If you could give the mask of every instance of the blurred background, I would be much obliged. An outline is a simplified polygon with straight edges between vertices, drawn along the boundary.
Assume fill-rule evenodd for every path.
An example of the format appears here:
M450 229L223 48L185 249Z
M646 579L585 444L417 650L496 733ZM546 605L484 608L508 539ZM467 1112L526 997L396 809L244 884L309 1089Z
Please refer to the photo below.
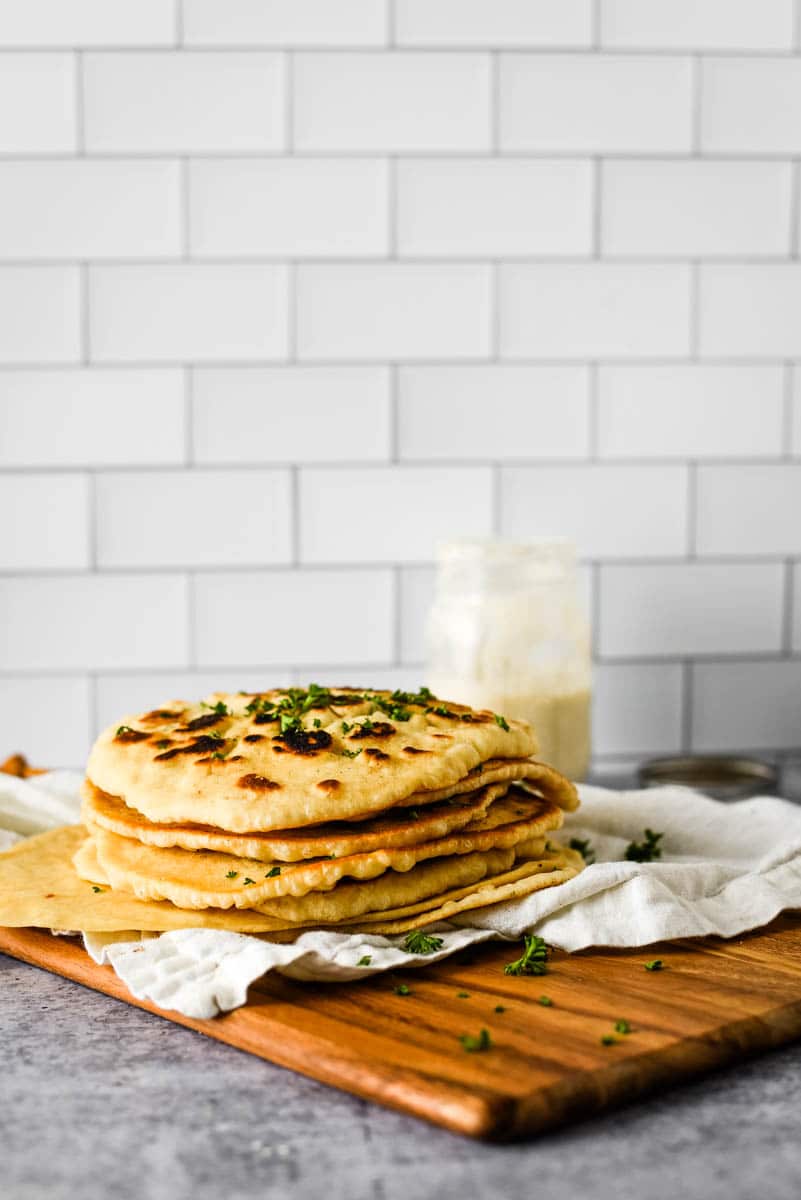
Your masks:
M169 697L304 681L415 687L424 680L423 624L431 600L436 543L458 536L570 536L580 548L582 593L593 625L595 768L611 773L653 753L748 749L785 759L801 747L801 5L784 0L67 0L0 0L0 723L3 746L46 764L79 765L98 726Z

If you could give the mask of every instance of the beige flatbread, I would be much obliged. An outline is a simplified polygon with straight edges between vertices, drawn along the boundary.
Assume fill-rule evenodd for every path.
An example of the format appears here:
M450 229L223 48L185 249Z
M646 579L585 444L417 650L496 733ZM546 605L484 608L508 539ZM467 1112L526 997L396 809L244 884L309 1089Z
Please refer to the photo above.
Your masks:
M562 824L562 810L542 799L518 791L496 801L482 829L456 831L440 838L414 845L376 849L357 854L292 863L272 864L213 851L195 851L146 845L137 839L122 837L87 821L87 827L96 847L98 860L113 888L131 892L141 899L168 900L182 908L259 908L276 898L286 896L301 897L311 892L331 891L342 879L371 880L388 871L406 873L421 862L501 848L506 849L537 839Z
M356 823L336 822L293 830L236 834L200 824L154 824L118 797L109 796L85 779L83 787L82 819L118 835L133 838L152 846L182 848L186 850L210 850L265 862L295 862L332 855L340 857L376 849L411 845L445 836L455 830L469 826L485 815L495 800L506 794L510 785L504 782L481 787L460 797L426 805L418 810L404 807L390 810L376 818Z
M578 793L574 784L554 768L536 759L513 760L491 759L476 767L463 779L450 786L418 793L413 799L418 804L438 802L471 790L475 787L504 782L526 784L567 811L574 811L579 805Z
M216 692L199 705L176 700L148 713L126 717L100 734L91 752L86 773L94 785L110 795L120 797L154 823L194 822L238 833L294 828L326 821L368 817L415 798L415 804L444 798L436 792L457 785L475 768L492 759L526 759L537 750L536 738L528 724L434 698L428 693L361 692L352 688L277 689L251 696Z

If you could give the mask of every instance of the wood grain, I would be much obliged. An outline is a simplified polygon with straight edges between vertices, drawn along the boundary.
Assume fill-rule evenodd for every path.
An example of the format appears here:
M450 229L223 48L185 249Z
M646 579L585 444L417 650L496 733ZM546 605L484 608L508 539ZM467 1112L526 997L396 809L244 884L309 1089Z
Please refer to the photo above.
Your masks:
M75 939L56 938L42 931L0 929L0 950L331 1085L470 1136L497 1139L521 1138L615 1105L801 1036L801 920L784 916L765 930L730 941L708 939L623 951L595 950L573 955L554 951L547 976L515 978L503 974L503 965L512 957L509 946L487 945L417 971L398 971L359 983L311 985L270 975L253 986L246 1007L210 1021L196 1021L133 999L110 968L95 966ZM467 1053L459 1041L461 1034L475 1034L489 1029L493 1045L485 1053ZM622 1017L633 1030L608 1047L600 1041ZM647 972L643 964L654 956L664 960L664 971ZM402 981L411 993L401 997L392 990ZM538 1004L543 993L554 1001L549 1008Z

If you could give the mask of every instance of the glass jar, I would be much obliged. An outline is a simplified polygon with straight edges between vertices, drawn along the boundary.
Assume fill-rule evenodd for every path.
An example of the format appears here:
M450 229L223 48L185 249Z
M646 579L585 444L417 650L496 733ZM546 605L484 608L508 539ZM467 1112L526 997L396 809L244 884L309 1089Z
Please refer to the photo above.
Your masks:
M573 780L585 776L590 757L591 662L589 622L579 595L574 545L564 539L543 539L527 544L511 544L490 540L449 542L440 548L436 593L427 628L428 686L439 697L530 721L539 740L539 756Z

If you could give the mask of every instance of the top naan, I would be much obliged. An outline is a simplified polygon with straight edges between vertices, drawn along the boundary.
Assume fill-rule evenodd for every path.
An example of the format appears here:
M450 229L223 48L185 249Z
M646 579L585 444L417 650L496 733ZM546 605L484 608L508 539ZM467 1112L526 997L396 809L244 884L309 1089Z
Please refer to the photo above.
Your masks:
M346 688L331 690L311 685L307 688L275 689L256 694L214 693L201 703L171 702L106 729L95 742L87 767L88 779L101 790L119 796L153 822L193 821L238 833L293 828L324 821L361 819L399 804L416 793L435 793L456 784L488 759L525 758L537 752L536 738L527 723L437 699L426 688L416 693Z

